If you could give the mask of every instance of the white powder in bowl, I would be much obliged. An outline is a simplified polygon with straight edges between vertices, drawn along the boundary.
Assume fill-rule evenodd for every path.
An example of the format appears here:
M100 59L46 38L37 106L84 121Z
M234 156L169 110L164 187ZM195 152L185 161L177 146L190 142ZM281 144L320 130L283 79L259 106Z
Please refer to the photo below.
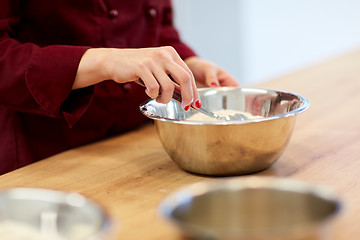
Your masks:
M224 110L220 110L214 111L212 112L222 117L225 117L230 115L241 114L245 116L249 119L263 118L261 116L257 116L253 115L250 113L234 110L226 109L222 109ZM188 121L222 121L215 118L213 118L202 113L199 112L195 114L186 119Z
M46 235L42 234L39 230L32 226L27 224L16 221L5 220L7 221L1 221L0 224L0 238L3 240L66 240L57 236L47 234Z
M6 220L0 222L0 239L3 240L71 240L80 240L89 239L89 237L93 235L93 231L89 226L81 224L77 224L72 227L66 238L60 236L56 232L46 231L43 232L36 228L28 224L23 223L18 221Z

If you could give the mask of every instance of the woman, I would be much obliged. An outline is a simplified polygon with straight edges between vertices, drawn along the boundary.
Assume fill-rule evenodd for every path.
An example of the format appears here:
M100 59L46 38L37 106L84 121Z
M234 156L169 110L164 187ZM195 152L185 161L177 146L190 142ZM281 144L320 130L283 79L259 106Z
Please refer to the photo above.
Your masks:
M138 126L148 120L138 111L138 106L150 97L162 103L170 102L174 88L181 91L183 100L182 106L186 111L191 106L199 108L201 104L196 86L237 86L238 82L223 70L212 64L199 58L190 48L180 41L178 34L172 23L172 9L170 0L76 0L0 0L0 173L7 172L68 149L123 132ZM140 78L145 82L146 89L134 83ZM169 78L168 73L172 76L176 84ZM161 95L158 94L161 87Z

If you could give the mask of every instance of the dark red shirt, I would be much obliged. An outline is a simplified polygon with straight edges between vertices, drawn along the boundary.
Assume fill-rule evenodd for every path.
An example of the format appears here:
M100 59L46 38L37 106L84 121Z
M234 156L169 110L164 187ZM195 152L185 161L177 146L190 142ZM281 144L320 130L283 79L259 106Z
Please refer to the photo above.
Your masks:
M88 88L71 90L79 61L86 50L90 47L136 48L169 45L173 46L183 59L195 55L193 51L180 41L178 34L172 24L172 10L170 0L0 0L0 174L7 172L68 149L126 131L140 125L148 120L139 112L139 105L147 99L143 88L132 83L117 84L109 80Z

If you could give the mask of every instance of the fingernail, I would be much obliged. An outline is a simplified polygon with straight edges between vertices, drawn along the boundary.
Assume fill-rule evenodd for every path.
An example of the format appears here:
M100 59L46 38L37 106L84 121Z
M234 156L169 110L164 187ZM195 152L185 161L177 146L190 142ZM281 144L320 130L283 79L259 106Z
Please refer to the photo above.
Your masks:
M197 100L195 103L196 108L201 108L201 104L200 100Z
M188 111L190 107L190 105L187 106L183 109L186 111Z
M211 85L212 86L218 86L220 85L216 82L212 82Z

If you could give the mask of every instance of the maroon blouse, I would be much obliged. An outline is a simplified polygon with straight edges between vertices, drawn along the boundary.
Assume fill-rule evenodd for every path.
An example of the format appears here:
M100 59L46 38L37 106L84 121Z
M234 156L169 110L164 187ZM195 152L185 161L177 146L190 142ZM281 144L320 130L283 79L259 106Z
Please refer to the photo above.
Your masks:
M112 81L106 81L91 87L71 91L78 64L84 52L90 47L104 47L133 48L169 45L173 46L183 59L196 54L182 42L172 24L172 12L170 0L24 0L0 0L0 174L7 172L68 149L126 131L144 123L146 119L139 111L139 105L147 99L143 88L132 83L117 84Z

